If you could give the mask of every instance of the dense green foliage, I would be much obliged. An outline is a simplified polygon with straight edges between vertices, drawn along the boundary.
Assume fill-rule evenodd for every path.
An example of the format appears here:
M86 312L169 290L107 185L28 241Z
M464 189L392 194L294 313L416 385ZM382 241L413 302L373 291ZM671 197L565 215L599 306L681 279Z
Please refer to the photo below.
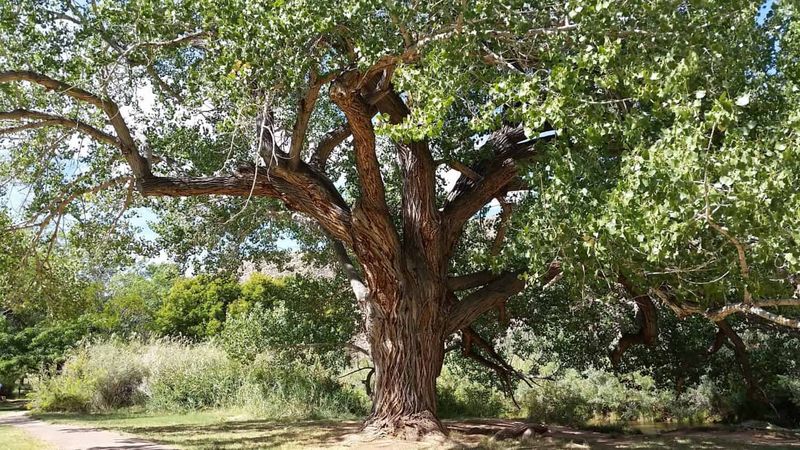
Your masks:
M275 242L286 238L313 263L332 264L328 235L270 197L152 198L139 195L124 157L139 148L157 176L192 177L240 173L243 166L272 167L262 151L264 116L271 116L270 132L286 141L298 118L297 105L314 79L393 61L385 75L410 110L396 125L379 113L371 120L379 136L376 152L392 220L399 222L404 185L393 142L427 139L433 161L483 170L494 149L477 145L502 126L520 126L531 140L550 132L520 171L520 191L489 196L513 204L514 215L504 223L490 203L467 224L449 269L454 275L513 267L528 281L528 289L508 302L509 324L488 313L472 326L524 376L537 377L532 387L515 378L511 386L470 356L451 350L439 388L444 415L525 415L538 420L579 423L594 419L740 419L757 416L793 423L800 422L800 339L766 315L746 311L720 318L710 313L728 305L783 301L768 308L791 325L800 304L800 14L796 1L564 1L558 3L498 0L409 2L278 0L97 1L27 0L0 3L0 71L36 71L115 101L132 131L133 150L81 133L80 127L47 126L11 117L20 108L47 112L107 132L109 117L60 91L11 80L0 88L0 193L20 206L0 216L0 380L7 387L27 377L40 378L35 397L39 409L99 410L135 405L166 409L255 406L275 417L283 406L295 417L361 412L361 399L335 378L364 361L341 350L360 330L357 309L343 279L236 277L243 261L285 261ZM655 344L630 348L616 368L606 357L620 335L640 329L631 302L643 294L656 301L659 333ZM349 140L334 150L323 174L355 210L363 193ZM323 85L298 152L305 158L342 117ZM84 338L104 340L113 336L186 339L180 343L79 345ZM133 222L140 206L158 215L155 239L145 243ZM731 341L710 353L721 320L742 339L746 359ZM156 247L181 264L133 268L134 255L154 256ZM453 173L436 169L435 207L444 206ZM561 268L551 287L538 282L554 260ZM493 252L493 239L504 225L506 247ZM498 395L515 394L521 410Z

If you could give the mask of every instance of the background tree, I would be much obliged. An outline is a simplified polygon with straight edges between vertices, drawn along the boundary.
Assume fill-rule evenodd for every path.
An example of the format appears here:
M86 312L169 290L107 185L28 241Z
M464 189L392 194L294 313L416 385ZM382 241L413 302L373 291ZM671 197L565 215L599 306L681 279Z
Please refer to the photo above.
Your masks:
M433 3L344 1L332 9L327 2L281 1L268 4L230 0L163 3L146 0L92 2L30 0L0 6L2 135L7 136L3 173L19 184L33 186L26 224L38 227L40 237L55 236L66 226L87 245L106 246L107 230L117 229L128 206L146 204L171 211L161 229L164 241L174 243L182 255L234 259L276 249L265 243L286 230L305 246L318 248L326 235L357 296L376 369L374 407L367 425L382 432L416 434L442 430L436 415L435 385L448 337L461 329L466 342L485 342L468 327L484 313L499 307L526 284L554 267L551 262L598 248L599 235L577 232L579 245L553 245L551 236L575 244L575 219L617 205L631 220L630 227L618 228L619 219L603 216L586 226L604 225L610 236L646 242L650 253L663 258L672 246L647 239L648 229L675 241L678 231L708 225L717 240L741 240L740 234L718 232L727 213L710 188L719 168L763 161L768 149L789 162L763 167L770 172L795 168L791 105L796 105L797 27L793 4L774 4L766 20L757 21L757 2L567 2L560 5L491 1ZM543 205L547 215L530 214L512 251L502 251L509 220L518 201ZM789 178L772 177L766 189L793 204ZM708 167L702 188L694 186L688 201L671 185L697 181L698 167ZM470 220L496 199L504 212L494 222ZM698 215L703 219L674 224L665 203L685 206L684 214ZM637 186L651 186L659 196L633 201ZM744 271L736 283L742 294L756 290ZM440 166L461 173L455 183L445 183ZM577 261L563 270L593 278ZM659 170L645 171L641 160L663 164ZM773 255L778 238L763 247L763 255ZM736 107L753 105L739 122ZM764 199L757 195L737 198L747 204ZM787 269L796 270L792 257L784 256ZM155 200L151 197L189 197L184 200ZM779 223L797 231L797 221ZM637 203L648 210L633 215ZM521 189L534 195L510 196ZM619 273L638 283L635 274Z

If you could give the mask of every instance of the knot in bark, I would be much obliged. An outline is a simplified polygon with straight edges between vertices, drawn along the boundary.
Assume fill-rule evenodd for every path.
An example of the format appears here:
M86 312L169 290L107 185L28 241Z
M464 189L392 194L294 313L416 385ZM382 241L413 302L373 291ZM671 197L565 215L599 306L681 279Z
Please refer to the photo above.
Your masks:
M358 84L361 74L356 70L350 70L345 72L344 72L333 81L330 87L330 97L333 102L343 108L359 97L358 88Z

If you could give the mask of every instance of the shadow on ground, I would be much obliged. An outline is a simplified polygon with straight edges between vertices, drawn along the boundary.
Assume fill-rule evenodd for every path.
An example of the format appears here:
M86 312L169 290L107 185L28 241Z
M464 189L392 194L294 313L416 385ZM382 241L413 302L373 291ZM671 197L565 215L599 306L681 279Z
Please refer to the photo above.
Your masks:
M199 422L191 416L164 416L157 424L154 419L135 414L121 415L88 415L76 416L49 414L36 417L47 420L78 422L91 427L120 430L163 444L189 449L313 448L344 448L361 450L378 448L395 449L441 448L443 442L433 445L381 440L366 441L359 435L360 421L304 421L280 422L229 417L205 417ZM524 440L514 439L496 440L497 433L526 426L518 420L488 420L449 420L444 422L451 432L447 447L454 448L489 448L493 449L522 448L552 449L559 448L620 449L800 449L800 432L732 429L722 427L675 430L646 435L623 430L609 433L549 425L549 432Z
M4 401L0 401L0 413L4 412L21 411L25 410L26 401L22 400L8 400Z

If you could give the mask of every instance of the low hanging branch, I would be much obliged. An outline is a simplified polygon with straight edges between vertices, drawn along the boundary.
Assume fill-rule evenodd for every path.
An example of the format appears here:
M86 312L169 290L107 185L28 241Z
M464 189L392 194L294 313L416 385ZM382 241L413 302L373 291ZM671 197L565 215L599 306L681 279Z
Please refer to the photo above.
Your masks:
M674 311L681 318L691 315L701 315L714 322L722 320L735 313L740 313L757 316L780 326L793 329L800 329L800 320L786 317L768 311L763 308L776 307L800 307L800 299L796 298L759 300L748 303L744 302L729 304L719 308L702 309L699 305L690 303L680 303L674 299L662 289L651 289L651 293Z
M523 374L515 369L495 350L493 346L482 337L472 327L468 327L461 330L462 336L462 352L464 356L474 360L493 371L498 375L501 385L507 396L511 399L518 409L520 407L516 400L514 393L515 389L514 380L520 380L532 387L530 380ZM487 356L473 350L475 346L481 349Z
M636 306L636 314L635 319L639 329L634 333L623 333L610 353L610 360L615 367L619 365L624 354L629 348L637 345L654 346L658 335L658 330L657 309L648 294L635 296L633 300Z
M637 345L653 346L658 338L658 313L656 307L649 294L641 294L637 293L632 284L624 276L620 276L618 284L624 292L623 295L629 298L632 297L636 311L635 319L638 329L635 333L623 333L613 348L609 355L613 366L617 367L621 361L624 354L630 347Z
M766 396L760 386L752 370L746 346L738 334L724 318L715 322L719 331L724 335L726 340L730 343L743 376L748 387L747 394L750 400L762 403L768 402Z

